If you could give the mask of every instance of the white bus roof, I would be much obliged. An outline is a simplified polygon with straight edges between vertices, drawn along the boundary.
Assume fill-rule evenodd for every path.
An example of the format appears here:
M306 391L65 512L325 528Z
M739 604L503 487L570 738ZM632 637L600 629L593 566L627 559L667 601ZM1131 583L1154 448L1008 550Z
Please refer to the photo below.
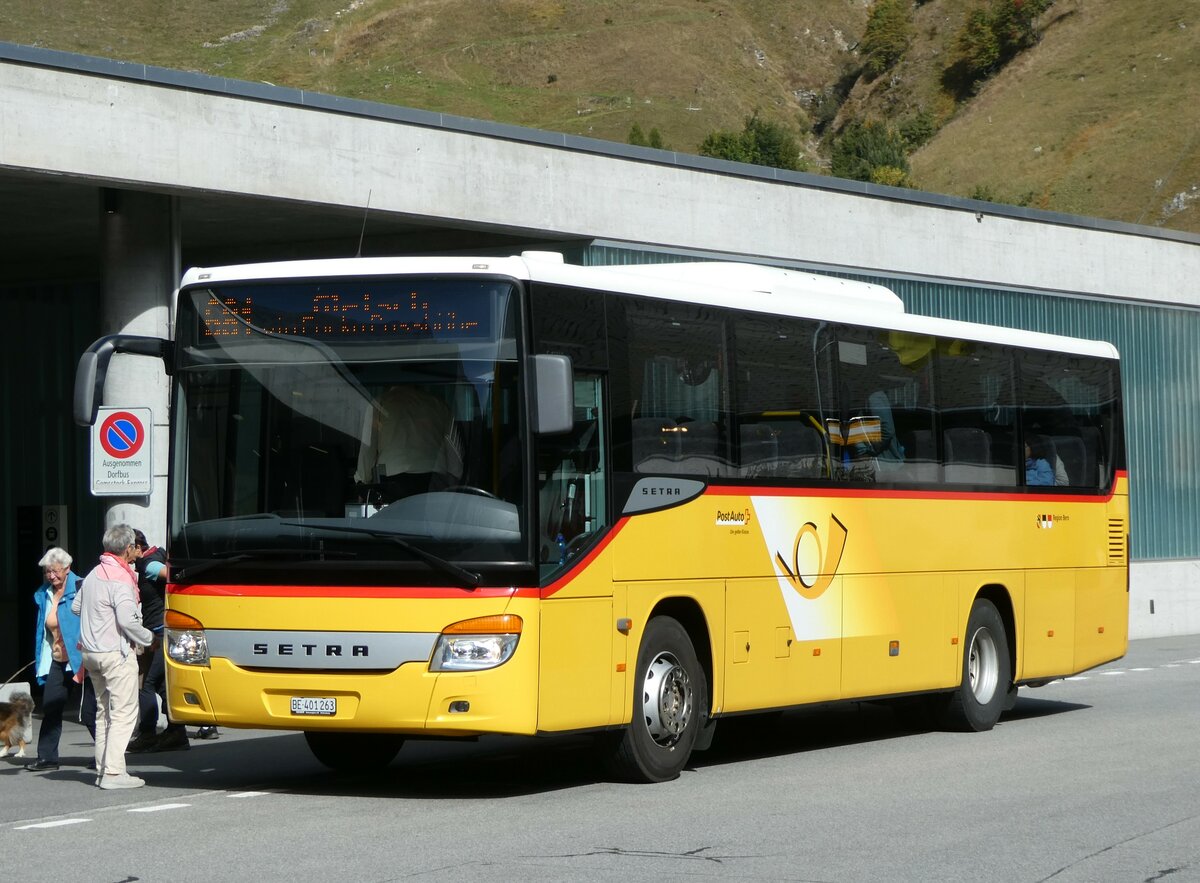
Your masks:
M1108 358L1120 358L1110 343L906 313L899 297L885 286L793 270L739 262L688 262L594 266L568 265L557 252L528 252L513 257L464 256L326 259L264 263L189 269L181 286L332 277L416 275L499 275L519 279L780 315L906 332Z

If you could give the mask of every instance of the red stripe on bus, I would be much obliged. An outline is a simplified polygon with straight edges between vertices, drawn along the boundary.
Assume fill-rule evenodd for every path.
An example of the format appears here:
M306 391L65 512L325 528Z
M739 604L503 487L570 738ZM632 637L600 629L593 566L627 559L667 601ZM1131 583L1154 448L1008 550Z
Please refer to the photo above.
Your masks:
M630 516L623 516L596 546L583 558L571 566L570 570L558 579L541 589L541 595L543 599L551 596L567 586L575 577L579 573L586 569L614 539L629 521Z
M772 496L825 498L886 499L1001 501L1015 502L1026 501L1068 503L1107 503L1116 496L1116 481L1106 495L1080 494L1019 493L986 491L897 490L864 488L808 487L787 488L752 486L709 486L703 496ZM1123 478L1124 474L1118 473L1117 478Z
M183 596L248 597L279 598L369 598L382 599L403 598L407 599L418 598L440 599L469 597L474 598L538 597L537 589L512 587L483 587L471 589L455 587L417 586L323 586L267 585L216 585L200 584L184 586L169 585L167 594Z

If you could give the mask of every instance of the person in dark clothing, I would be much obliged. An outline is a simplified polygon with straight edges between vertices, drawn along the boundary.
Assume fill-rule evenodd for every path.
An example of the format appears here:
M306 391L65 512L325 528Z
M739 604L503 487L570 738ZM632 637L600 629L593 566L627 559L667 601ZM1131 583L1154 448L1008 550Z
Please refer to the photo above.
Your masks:
M169 722L162 734L156 733L160 698L163 710L167 709L165 669L164 624L166 572L166 553L161 548L149 546L145 533L135 529L135 541L140 556L133 563L137 573L143 623L155 636L154 643L143 657L146 661L142 674L142 681L139 693L139 728L126 753L139 753L189 749L189 743L186 730L183 724Z

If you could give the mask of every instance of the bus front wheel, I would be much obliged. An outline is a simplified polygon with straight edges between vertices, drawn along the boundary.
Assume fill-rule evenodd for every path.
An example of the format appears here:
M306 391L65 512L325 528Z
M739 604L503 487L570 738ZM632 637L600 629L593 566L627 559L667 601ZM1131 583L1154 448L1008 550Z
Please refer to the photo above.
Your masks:
M608 771L619 780L634 782L661 782L677 778L687 762L707 714L707 683L688 634L679 621L661 615L649 621L640 646L634 680L632 720L610 751L607 761Z
M403 744L403 737L395 734L373 733L312 732L303 733L309 748L317 760L328 768L341 772L364 772L379 769L388 765L396 756Z
M968 620L963 658L962 677L960 687L949 695L945 708L945 721L951 728L980 732L990 730L998 720L1007 703L1012 683L1012 667L1004 623L995 606L989 600L977 599L973 606Z

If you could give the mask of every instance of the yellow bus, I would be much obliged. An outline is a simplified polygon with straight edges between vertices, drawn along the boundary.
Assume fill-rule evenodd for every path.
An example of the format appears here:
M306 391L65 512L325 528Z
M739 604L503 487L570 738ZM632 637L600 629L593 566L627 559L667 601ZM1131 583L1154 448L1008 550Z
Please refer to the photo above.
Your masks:
M174 341L119 335L98 340L79 362L76 420L93 422L112 352L162 357L173 379L169 481L168 681L170 718L187 724L301 730L318 760L335 769L386 765L407 739L593 732L613 777L639 782L673 779L726 716L843 700L894 700L939 725L978 731L992 728L1022 685L1037 686L1123 656L1127 645L1129 525L1118 355L1110 344L906 314L896 295L879 286L761 266L715 262L612 267L569 266L552 253L516 256L329 260L190 269L179 288Z

